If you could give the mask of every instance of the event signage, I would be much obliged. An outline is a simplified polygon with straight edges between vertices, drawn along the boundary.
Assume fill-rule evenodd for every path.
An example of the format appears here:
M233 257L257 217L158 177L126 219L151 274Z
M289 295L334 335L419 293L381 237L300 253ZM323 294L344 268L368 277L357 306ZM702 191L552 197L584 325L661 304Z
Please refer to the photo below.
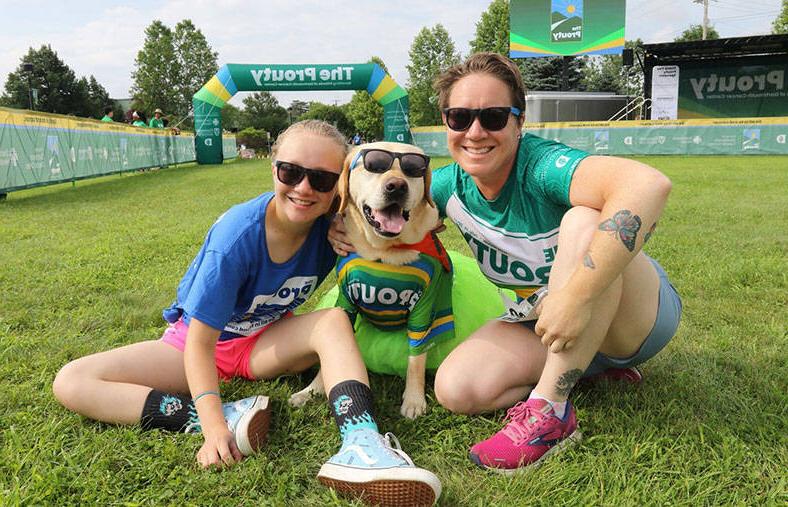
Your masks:
M788 116L788 60L782 57L756 57L747 59L745 63L740 59L731 59L691 62L680 62L680 78L678 82L678 118Z
M674 65L667 65L663 66L654 66L652 70L651 111L651 119L656 120L673 120L678 118L679 76L680 70L678 66Z
M701 119L662 121L567 122L525 124L523 131L598 155L737 155L788 154L788 117L769 118ZM445 127L418 127L413 129L414 143L431 156L448 156Z
M380 65L373 63L363 64L318 64L314 65L292 64L226 64L193 96L197 159L199 163L222 163L222 154L220 144L221 132L221 108L237 91L280 91L365 90L384 107L384 141L410 142L411 138L408 122L408 93L393 81Z
M589 54L621 54L624 45L625 11L625 0L510 0L510 57L519 58L584 55Z
M151 167L161 167L195 160L194 136L185 132L175 136L170 129L153 129L133 127L119 122L110 123L61 115L0 108L0 195L16 190L44 185L53 184ZM236 157L235 136L224 136L219 139L219 146L224 158Z

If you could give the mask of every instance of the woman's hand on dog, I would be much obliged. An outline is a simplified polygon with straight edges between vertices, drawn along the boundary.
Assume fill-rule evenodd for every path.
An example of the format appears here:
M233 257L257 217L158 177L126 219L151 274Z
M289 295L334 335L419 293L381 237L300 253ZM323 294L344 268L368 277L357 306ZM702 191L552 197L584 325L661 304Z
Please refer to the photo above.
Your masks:
M339 255L344 257L350 253L356 251L349 239L347 235L347 231L345 227L343 218L341 214L337 213L332 220L328 233L328 240L334 251Z

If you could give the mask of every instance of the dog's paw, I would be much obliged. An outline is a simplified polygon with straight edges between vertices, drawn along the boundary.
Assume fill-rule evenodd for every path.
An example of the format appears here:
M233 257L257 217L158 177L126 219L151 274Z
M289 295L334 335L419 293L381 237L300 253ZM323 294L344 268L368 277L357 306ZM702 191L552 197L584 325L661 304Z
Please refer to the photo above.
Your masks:
M304 406L311 398L317 394L310 386L298 392L291 395L288 401L291 406L298 408Z
M409 396L405 395L403 398L403 403L400 410L401 415L409 419L414 419L419 416L425 414L427 407L426 397L422 396Z

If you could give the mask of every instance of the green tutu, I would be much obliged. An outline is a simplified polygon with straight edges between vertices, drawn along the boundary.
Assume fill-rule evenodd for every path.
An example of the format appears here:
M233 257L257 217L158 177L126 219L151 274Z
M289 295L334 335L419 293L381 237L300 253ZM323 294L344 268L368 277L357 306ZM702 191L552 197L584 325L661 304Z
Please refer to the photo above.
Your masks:
M452 304L455 328L455 337L437 344L428 351L427 369L434 372L449 353L461 342L485 323L504 313L504 307L496 287L481 273L475 260L471 258L454 251L448 251L453 267ZM409 347L406 329L391 331L380 330L359 314L355 327L355 333L365 364L370 371L383 374L399 375L404 378L406 374L409 352ZM335 286L320 299L317 309L335 307L339 288ZM516 297L512 291L505 291L512 300Z

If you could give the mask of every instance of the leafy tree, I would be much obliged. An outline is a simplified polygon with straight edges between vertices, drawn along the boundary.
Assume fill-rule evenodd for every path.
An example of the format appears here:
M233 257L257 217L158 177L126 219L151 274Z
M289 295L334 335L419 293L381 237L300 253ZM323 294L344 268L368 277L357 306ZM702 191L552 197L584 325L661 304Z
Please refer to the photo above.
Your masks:
M310 102L308 111L298 119L317 119L325 121L332 124L348 138L352 136L354 132L354 126L351 120L347 117L346 106L328 105L317 102Z
M703 40L702 33L703 35L703 26L693 24L678 37L674 39L674 42L698 41ZM707 35L706 40L716 39L720 38L719 34L713 26L709 26L707 30Z
M145 30L146 38L142 49L138 52L132 77L133 83L130 92L135 98L135 105L149 114L156 108L160 108L173 117L186 117L190 109L192 97L217 71L217 53L212 51L203 34L190 20L186 19L176 25L174 31L158 20L153 21Z
M287 111L270 92L264 91L251 94L243 100L244 108L241 114L242 125L265 130L271 133L274 138L288 126L288 118Z
M354 130L360 133L367 139L382 139L384 134L383 115L383 107L365 90L359 90L354 93L350 102L346 107L346 114L354 126ZM367 63L376 63L382 67L384 71L388 72L386 65L379 57L373 55Z
M246 128L236 133L236 140L237 144L243 144L248 148L252 148L256 150L267 149L271 140L265 130L250 128Z
M17 70L9 74L5 84L5 89L1 102L8 107L28 109L30 100L30 88L37 92L37 99L33 105L36 110L54 113L87 116L93 116L90 101L91 83L94 83L94 93L106 92L91 75L91 82L84 78L77 79L73 70L60 59L55 51L48 45L42 45L37 51L31 47L21 60ZM31 73L24 70L24 63L32 64L33 69Z
M782 11L778 16L773 23L773 34L788 34L788 0L782 0Z
M221 116L222 128L228 130L239 130L246 127L244 126L242 118L242 111L238 108L230 104L225 104L221 111Z
M622 55L594 55L589 58L584 69L584 88L588 91L597 91L614 92L621 95L642 95L643 78L642 73L630 67L623 67ZM642 40L625 41L625 48L635 49L642 44Z
M509 52L509 0L493 0L486 11L482 14L481 18L476 24L476 31L475 38L470 42L470 46L472 53L481 52L494 52L499 54L508 56Z
M293 100L287 110L288 111L291 123L298 121L310 108L310 103L300 100Z
M531 58L524 64L525 70L523 78L527 90L552 91L585 90L583 70L585 66L585 59L573 57L546 57L544 58Z
M218 71L217 54L211 48L202 32L188 18L178 23L175 27L172 40L179 73L176 85L178 89L178 102L177 109L171 110L181 115L185 115L191 105L193 95Z
M158 20L154 20L145 30L146 38L142 49L138 52L135 62L135 68L131 75L133 82L130 93L135 97L135 106L149 114L156 108L161 108L169 114L181 115L185 113L182 102L179 97L180 63L175 53L172 30Z
M85 97L81 107L76 107L73 113L79 116L94 118L98 119L104 116L104 109L108 106L112 107L115 119L120 120L123 115L123 111L119 104L110 98L109 94L106 90L96 79L92 74L89 78L80 78L77 83L80 95Z
M441 124L441 116L437 102L437 95L433 89L432 84L435 78L445 69L459 62L460 57L451 38L446 30L441 24L437 24L432 29L424 27L415 37L410 49L409 54L411 63L407 67L409 74L409 86L410 122L411 126L437 125Z

